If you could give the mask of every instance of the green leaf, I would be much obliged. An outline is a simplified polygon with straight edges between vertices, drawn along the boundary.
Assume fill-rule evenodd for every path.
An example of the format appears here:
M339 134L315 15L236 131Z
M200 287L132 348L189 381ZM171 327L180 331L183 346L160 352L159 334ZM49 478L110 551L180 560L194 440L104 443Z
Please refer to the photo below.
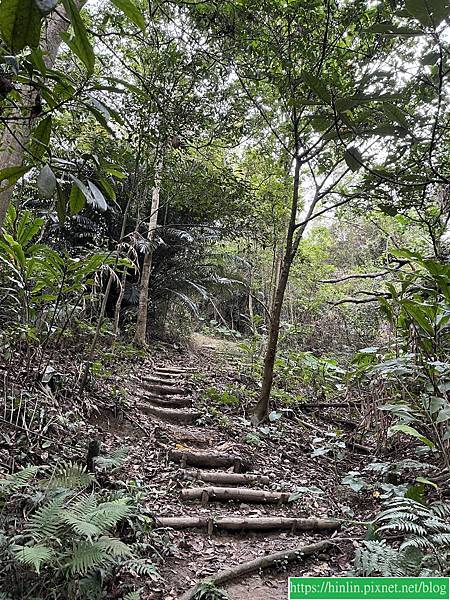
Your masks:
M401 424L397 425L389 427L389 435L396 432L400 432L418 439L431 448L435 447L434 446L433 442L421 434L414 428L408 425Z
M429 316L424 308L418 303L411 300L406 299L401 302L410 318L417 324L427 333L431 336L434 336L434 328Z
M328 104L331 102L331 97L324 83L318 78L311 73L307 71L302 71L302 78L311 90L323 101Z
M71 215L75 215L79 213L84 207L86 202L86 198L85 196L76 183L75 182L72 186L69 198L69 206Z
M446 407L441 410L440 411L437 416L436 421L437 424L450 420L450 407Z
M420 476L416 478L416 481L423 484L432 486L433 487L436 489L438 489L438 485L434 482L426 478Z
M344 154L344 158L347 165L353 172L357 171L361 168L362 164L362 155L358 149L354 147L351 147L346 150Z
M450 5L447 0L405 0L405 7L409 14L418 20L424 27L437 27L450 13Z
M64 36L64 39L71 49L80 59L86 67L89 73L93 73L95 62L95 57L93 48L89 40L87 32L78 9L73 0L63 0L63 4L70 19L73 30L74 36L73 38L68 38L68 36Z
M143 30L145 29L146 25L144 17L138 7L130 0L111 0L113 4L127 16L129 20L133 22L136 26Z
M40 42L41 22L41 14L34 0L2 0L0 4L0 34L3 40L11 51L15 54L21 51L27 46L37 48Z
M56 190L57 182L56 178L52 170L49 165L45 165L41 171L38 177L37 182L37 187L40 195L45 198L51 198L54 194Z
M91 196L93 200L93 202L100 210L105 211L107 210L108 206L104 196L97 186L92 182L88 180L88 185L91 192Z
M31 166L15 166L13 167L8 167L4 169L0 170L0 183L7 180L7 186L1 186L1 189L4 190L13 185L26 173L30 170Z
M383 110L387 117L392 120L396 122L405 129L408 129L409 125L405 113L396 106L390 103L383 103Z
M35 129L32 133L32 138L30 144L30 151L33 157L40 159L48 148L52 127L52 116L48 116L41 120Z

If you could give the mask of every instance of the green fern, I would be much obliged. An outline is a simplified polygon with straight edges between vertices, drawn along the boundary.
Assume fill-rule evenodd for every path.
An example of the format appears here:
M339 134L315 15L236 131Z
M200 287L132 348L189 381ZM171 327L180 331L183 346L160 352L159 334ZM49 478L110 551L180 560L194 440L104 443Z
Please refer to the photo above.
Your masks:
M156 567L149 559L144 558L140 559L133 559L128 561L123 565L123 569L132 573L140 577L150 577L153 579L158 579L162 576L160 576Z
M27 546L15 545L11 546L11 550L17 560L21 563L27 566L32 566L38 575L40 572L40 567L44 564L48 563L53 557L54 553L51 548L42 544L36 544L33 546Z
M87 467L71 463L66 463L59 467L57 471L48 479L42 481L41 486L46 489L53 490L59 489L74 490L81 488L84 488L92 484L94 480L93 476L85 471Z
M16 473L9 475L4 479L0 479L0 492L12 493L20 489L29 485L31 479L35 476L39 469L39 467L35 466L29 466Z
M357 573L366 576L377 574L384 576L419 576L423 571L425 563L427 574L441 575L450 543L450 524L447 519L450 515L449 506L442 503L434 503L427 506L409 498L395 498L390 501L387 509L378 514L373 524L377 535L393 533L404 537L403 542L397 547L392 546L387 539L375 541L366 541L356 554L355 565Z
M130 592L125 595L122 600L140 600L140 592L136 591L132 592Z
M24 530L24 535L28 535L37 540L56 537L60 532L63 525L61 518L61 512L64 501L64 496L58 496L37 510L31 518Z
M102 470L112 469L116 469L122 467L129 453L129 448L125 447L124 448L120 448L110 453L109 455L96 457L94 460L96 466Z
M79 574L84 575L94 568L98 569L100 567L106 562L109 557L102 547L95 542L81 541L73 544L73 550L70 556L67 557L67 561L65 564L65 568L70 571L72 575Z
M229 595L224 591L218 588L211 582L203 582L198 584L196 588L194 593L193 600L229 600Z

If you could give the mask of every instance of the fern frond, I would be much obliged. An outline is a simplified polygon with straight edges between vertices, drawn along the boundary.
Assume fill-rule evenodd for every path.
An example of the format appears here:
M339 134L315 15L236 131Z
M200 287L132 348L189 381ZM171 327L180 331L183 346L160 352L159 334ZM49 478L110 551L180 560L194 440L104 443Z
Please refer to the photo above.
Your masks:
M98 526L91 522L84 520L76 515L69 511L65 511L61 518L63 522L70 526L77 534L83 537L90 539L101 534L102 530Z
M70 463L62 465L49 479L43 481L41 485L44 488L52 490L58 489L75 490L80 488L84 488L90 485L94 480L91 474L86 472L86 467L81 465Z
M11 550L17 561L27 566L32 566L38 575L40 572L40 567L51 560L54 554L51 548L43 544L36 544L33 546L27 546L15 545L11 546Z
M66 564L66 568L70 571L72 575L78 574L85 575L90 571L99 568L107 561L108 557L103 548L95 543L91 543L86 541L82 541L74 544L73 549Z
M402 518L383 526L378 528L376 532L387 531L397 531L401 533L412 533L418 535L427 536L427 529L417 523L409 521L403 518Z
M122 499L116 500L99 504L96 509L92 511L87 515L92 522L100 528L102 532L106 532L116 525L119 521L130 514L132 510L131 506L126 503L126 500Z
M101 469L120 468L123 464L127 457L129 453L129 448L124 447L116 450L110 453L109 455L101 457L101 456L95 458L95 465Z
M29 466L13 474L9 475L4 479L0 479L0 492L6 492L11 493L28 485L30 480L35 476L39 469L39 467L35 466Z
M58 496L37 510L30 519L24 530L24 534L32 537L37 540L42 539L55 537L60 530L63 524L61 517L61 511L64 501L64 496Z
M130 592L125 595L122 600L140 600L140 592L138 591L133 591L135 592Z
M450 503L436 502L431 505L431 509L434 514L442 518L449 517L450 517Z
M97 540L96 544L105 551L105 552L114 557L132 557L133 553L128 545L123 542L117 538L102 536Z
M149 559L132 559L124 564L123 568L141 577L151 577L155 579L160 577L160 576L156 567Z

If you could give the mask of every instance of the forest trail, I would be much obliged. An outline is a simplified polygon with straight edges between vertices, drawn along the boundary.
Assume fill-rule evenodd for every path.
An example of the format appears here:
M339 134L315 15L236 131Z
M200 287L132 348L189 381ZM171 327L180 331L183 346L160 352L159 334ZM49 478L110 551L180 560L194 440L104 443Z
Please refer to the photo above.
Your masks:
M308 433L299 441L298 430L287 422L282 427L286 445L282 450L276 438L263 453L250 443L251 435L242 440L242 419L236 418L240 425L240 434L232 427L221 427L207 421L202 397L211 379L240 377L235 370L236 345L203 337L196 340L195 352L189 356L153 366L137 375L133 383L136 417L141 424L147 419L157 448L155 455L157 462L153 465L149 507L156 520L157 530L164 534L169 533L176 550L173 556L167 558L161 570L166 585L150 593L149 599L177 600L198 582L226 568L280 551L286 551L338 535L339 522L335 520L340 502L332 492L337 483L332 472L325 472L306 450ZM259 600L287 597L288 576L305 575L337 575L348 565L348 545L339 545L310 558L251 575L225 586L231 600L241 600L250 596ZM304 491L295 502L290 502L290 495L299 487ZM142 461L141 453L137 450L136 461Z

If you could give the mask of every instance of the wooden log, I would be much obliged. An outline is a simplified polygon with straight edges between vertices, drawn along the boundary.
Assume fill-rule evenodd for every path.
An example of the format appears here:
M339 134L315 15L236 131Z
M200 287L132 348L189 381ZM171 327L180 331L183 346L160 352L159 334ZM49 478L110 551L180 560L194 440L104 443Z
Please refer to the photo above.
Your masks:
M159 418L163 420L180 423L191 424L201 417L201 413L197 412L191 412L174 409L164 408L154 406L147 404L140 403L139 407L145 413Z
M154 371L158 373L182 374L186 374L190 373L195 370L194 368L190 367L155 367Z
M157 395L149 393L145 393L139 396L141 399L147 401L151 404L165 408L187 408L192 406L192 399L185 397L161 397Z
M287 503L291 493L283 492L270 492L258 489L240 488L233 488L217 487L209 486L211 487L189 488L183 488L181 491L181 498L187 500L201 500L204 505L210 500L227 501L231 500L235 501L265 503Z
M166 527L178 530L191 529L208 529L211 533L214 529L230 531L241 531L245 530L256 531L269 531L273 530L277 531L288 530L292 532L299 531L311 531L334 530L340 528L340 521L332 519L307 518L267 517L251 517L247 518L233 517L224 517L216 519L206 516L200 517L160 517L156 519L158 527Z
M179 385L182 380L181 378L176 379L170 377L158 376L143 376L142 379L145 383L152 384L162 385L175 386Z
M141 384L142 388L152 393L160 394L165 395L186 395L190 393L190 390L186 388L167 385L154 384L143 381Z
M215 575L204 580L200 583L209 583L217 586L234 580L241 577L275 566L279 563L284 569L287 562L297 561L305 557L319 553L329 549L339 541L338 539L328 539L313 544L301 546L291 550L280 551L270 555L265 555L253 560L242 563L234 567L220 571ZM197 593L200 584L198 584L183 594L179 600L193 600Z
M250 471L252 466L250 462L237 455L233 455L216 453L204 453L181 450L171 450L169 456L169 458L174 462L179 462L184 469L187 465L197 467L220 468L228 468L233 467L236 473Z
M200 480L206 482L222 484L235 485L249 483L270 484L270 478L259 474L251 473L246 474L222 472L204 471L197 469L195 470L183 470L181 473L184 479L193 480Z

